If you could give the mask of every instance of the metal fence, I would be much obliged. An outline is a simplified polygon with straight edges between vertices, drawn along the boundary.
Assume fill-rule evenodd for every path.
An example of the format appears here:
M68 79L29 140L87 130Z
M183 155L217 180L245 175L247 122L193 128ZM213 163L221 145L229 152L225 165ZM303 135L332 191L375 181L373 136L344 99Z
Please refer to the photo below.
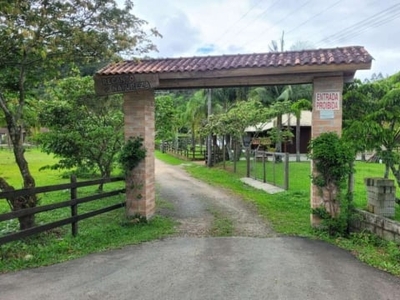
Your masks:
M254 150L250 152L250 156L248 161L249 165L249 177L254 179L280 187L286 190L290 189L289 188L289 154L287 153L271 152Z

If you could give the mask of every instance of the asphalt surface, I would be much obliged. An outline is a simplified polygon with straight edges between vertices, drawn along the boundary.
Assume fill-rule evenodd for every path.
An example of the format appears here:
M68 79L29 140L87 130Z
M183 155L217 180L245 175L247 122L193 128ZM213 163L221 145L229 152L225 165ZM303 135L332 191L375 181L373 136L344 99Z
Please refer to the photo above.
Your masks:
M33 300L56 299L64 300L103 299L203 299L324 299L400 300L400 279L361 263L348 252L326 243L303 238L289 237L277 237L267 225L261 227L262 220L247 206L223 191L208 186L187 176L181 168L169 166L156 162L156 177L160 197L173 204L174 208L167 212L181 223L177 237L126 247L122 249L90 255L79 259L51 266L0 275L0 300ZM237 237L209 237L208 231L213 220L212 210L225 211L239 229L234 231Z
M92 255L72 261L47 267L0 275L0 300L14 300L29 299L33 300L54 299L64 300L99 299L269 299L358 299L366 300L389 299L400 300L400 280L394 277L362 264L347 252L322 242L299 238L280 237L268 238L174 238L143 244L105 253Z

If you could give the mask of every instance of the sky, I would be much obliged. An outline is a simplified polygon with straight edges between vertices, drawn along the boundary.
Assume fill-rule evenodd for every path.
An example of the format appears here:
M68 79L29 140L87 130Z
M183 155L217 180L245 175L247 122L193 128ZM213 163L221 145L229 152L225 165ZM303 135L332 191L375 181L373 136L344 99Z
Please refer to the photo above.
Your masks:
M159 52L148 53L149 57L183 57L232 54L261 53L268 52L272 40L280 41L284 33L284 51L289 50L296 45L305 45L309 48L331 48L347 46L363 46L373 56L372 69L367 71L357 71L356 77L361 79L370 78L373 73L381 73L385 76L400 72L400 0L390 0L232 0L133 0L134 6L132 13L139 18L148 21L147 28L156 28L164 37L152 39Z

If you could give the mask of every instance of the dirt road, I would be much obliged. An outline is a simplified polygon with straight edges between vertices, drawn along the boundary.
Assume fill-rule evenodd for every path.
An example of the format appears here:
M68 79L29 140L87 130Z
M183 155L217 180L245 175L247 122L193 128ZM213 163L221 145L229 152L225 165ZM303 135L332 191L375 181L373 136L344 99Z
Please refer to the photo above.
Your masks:
M180 224L178 228L178 235L183 236L202 237L218 235L218 222L222 220L227 226L232 227L231 232L225 235L235 236L258 237L271 237L276 235L267 223L267 221L260 218L250 203L246 203L242 200L226 191L211 186L205 183L191 177L179 166L170 166L156 159L156 178L158 198L161 200L161 207L159 212L164 215L170 216L177 220ZM172 205L163 205L163 200Z

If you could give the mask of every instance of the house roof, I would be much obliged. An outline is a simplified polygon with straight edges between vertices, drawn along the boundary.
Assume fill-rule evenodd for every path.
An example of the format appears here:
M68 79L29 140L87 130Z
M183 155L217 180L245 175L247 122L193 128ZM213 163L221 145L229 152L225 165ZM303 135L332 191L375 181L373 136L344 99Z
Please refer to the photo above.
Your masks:
M265 131L271 129L276 126L277 118L275 118L267 122L258 124L257 126L250 126L245 129L245 132L256 132ZM311 127L312 121L312 112L310 111L303 111L301 112L300 121L300 126L303 127ZM289 126L293 127L296 126L297 119L295 115L293 114L286 114L282 115L282 126L285 127Z
M130 60L111 64L100 70L94 75L95 85L95 90L98 95L107 95L115 93L124 93L147 89L175 89L198 88L236 87L245 86L261 86L281 84L299 84L312 83L316 77L342 77L345 82L351 82L357 70L370 69L373 57L361 46L351 46L338 48L295 51L212 56L175 58Z
M135 74L177 73L182 72L198 72L247 68L270 68L319 65L335 65L356 64L371 63L373 57L361 46L346 47L327 49L320 49L296 51L261 53L213 56L191 57L156 59L129 60L109 65L97 72L98 75Z

